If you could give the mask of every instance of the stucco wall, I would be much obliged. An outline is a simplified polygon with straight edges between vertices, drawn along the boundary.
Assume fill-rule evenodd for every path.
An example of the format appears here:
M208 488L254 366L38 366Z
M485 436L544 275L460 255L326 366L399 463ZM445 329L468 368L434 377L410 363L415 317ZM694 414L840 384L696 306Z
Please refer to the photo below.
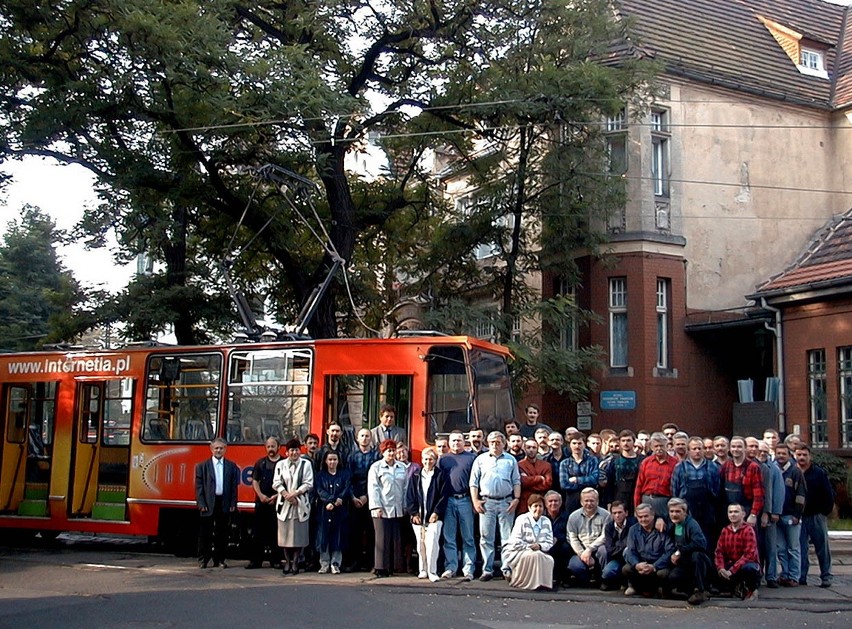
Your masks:
M672 128L672 187L673 233L686 237L688 307L699 309L723 309L745 304L744 296L758 284L783 270L797 258L812 236L830 215L844 211L850 204L850 196L826 191L838 190L843 181L839 174L849 150L850 132L833 127L830 114L792 107L738 93L691 84L672 84L670 103Z

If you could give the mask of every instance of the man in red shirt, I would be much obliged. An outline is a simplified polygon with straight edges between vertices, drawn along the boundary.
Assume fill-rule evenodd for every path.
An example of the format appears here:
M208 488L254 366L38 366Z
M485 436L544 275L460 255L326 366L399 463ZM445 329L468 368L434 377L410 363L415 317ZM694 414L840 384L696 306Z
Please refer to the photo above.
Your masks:
M727 514L730 524L723 528L715 552L715 566L719 577L720 589L729 589L737 596L744 600L755 601L758 597L757 589L760 582L760 568L755 529L744 522L744 510L740 504L734 503L728 506Z
M653 454L645 458L640 464L634 493L634 505L645 503L652 505L655 514L668 514L668 500L672 497L671 488L672 475L679 459L667 453L668 441L663 433L655 432L650 439L650 443Z
M539 446L534 439L528 439L524 443L525 458L519 461L518 465L521 481L521 494L518 514L528 511L527 500L532 493L544 494L552 488L552 468L549 462L538 459Z

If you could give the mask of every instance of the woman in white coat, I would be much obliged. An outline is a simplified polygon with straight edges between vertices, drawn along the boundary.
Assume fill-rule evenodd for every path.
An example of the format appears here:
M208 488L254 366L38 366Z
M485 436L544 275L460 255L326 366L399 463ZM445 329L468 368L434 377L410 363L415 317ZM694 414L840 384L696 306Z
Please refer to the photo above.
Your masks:
M396 441L386 440L381 443L379 448L382 458L369 468L367 485L369 505L375 532L374 570L377 577L389 576L396 563L402 563L401 526L404 517L406 477L407 470L403 463L396 460Z
M523 589L552 588L553 579L554 559L546 553L553 545L554 539L550 520L544 516L544 500L540 494L532 494L528 500L529 511L516 518L511 535L503 547L502 557L504 564L511 568L511 586Z
M282 574L297 574L301 550L309 544L310 494L314 484L313 468L310 461L301 457L300 443L298 439L292 439L285 444L287 457L278 462L274 470L273 488L278 494L276 509L278 520L278 545L283 548L284 557Z

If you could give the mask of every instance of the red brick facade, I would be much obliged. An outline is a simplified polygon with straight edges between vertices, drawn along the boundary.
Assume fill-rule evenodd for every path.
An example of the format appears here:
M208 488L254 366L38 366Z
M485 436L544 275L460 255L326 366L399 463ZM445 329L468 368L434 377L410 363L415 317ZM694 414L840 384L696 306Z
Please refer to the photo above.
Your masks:
M627 291L628 363L627 369L605 368L595 376L600 388L591 397L593 414L592 431L608 428L619 430L624 428L658 430L663 423L673 421L691 434L710 435L731 432L731 410L736 390L730 383L730 375L721 371L716 360L685 331L686 310L685 265L683 257L637 252L617 255L602 262L588 258L580 262L585 277L577 293L578 304L599 314L601 321L580 329L579 346L596 345L605 349L604 361L609 365L609 278L625 278ZM668 369L657 369L657 279L666 279L668 286ZM543 419L560 428L577 424L576 406L557 394L545 394L541 400ZM601 391L635 392L635 408L631 410L601 410Z
M818 445L811 430L811 404L809 382L808 351L822 349L825 353L825 381L827 428L826 435L829 448L836 449L851 445L842 443L841 410L841 397L839 371L839 348L852 346L852 297L839 299L792 305L783 309L783 325L786 404L786 424L789 432L793 432L798 425L803 438Z

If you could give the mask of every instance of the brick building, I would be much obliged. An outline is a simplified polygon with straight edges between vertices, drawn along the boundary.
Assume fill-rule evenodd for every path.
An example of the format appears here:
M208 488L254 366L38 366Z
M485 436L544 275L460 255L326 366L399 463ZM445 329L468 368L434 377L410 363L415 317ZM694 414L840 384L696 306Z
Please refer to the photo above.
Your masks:
M794 264L762 285L749 297L765 308L776 312L782 354L781 371L783 375L786 409L786 424L789 431L799 433L815 447L836 449L840 455L852 448L852 209L840 216L832 219L815 236Z
M807 432L802 348L794 338L799 333L808 349L824 348L827 354L852 345L852 332L841 324L843 300L830 302L838 338L822 344L816 338L825 322L806 315L825 305L792 301L782 316L795 331L785 330L783 360L779 360L776 312L753 302L758 285L795 262L816 231L852 205L845 187L852 171L852 29L851 8L817 0L619 0L615 3L617 18L629 20L632 35L628 48L660 62L659 96L648 111L626 110L604 122L613 162L623 164L629 202L607 222L609 256L603 261L578 251L577 261L584 274L574 293L578 304L597 313L601 322L578 328L566 341L578 346L597 345L605 349L606 368L594 375L599 386L591 398L591 419L565 398L548 391L533 391L520 403L538 402L544 420L558 427L578 424L596 431L604 427L657 429L665 421L674 421L693 434L709 435L768 426ZM852 429L827 410L828 445L848 445ZM528 278L544 297L566 291L558 273ZM827 367L826 394L835 395L836 374ZM753 403L739 404L741 389Z

